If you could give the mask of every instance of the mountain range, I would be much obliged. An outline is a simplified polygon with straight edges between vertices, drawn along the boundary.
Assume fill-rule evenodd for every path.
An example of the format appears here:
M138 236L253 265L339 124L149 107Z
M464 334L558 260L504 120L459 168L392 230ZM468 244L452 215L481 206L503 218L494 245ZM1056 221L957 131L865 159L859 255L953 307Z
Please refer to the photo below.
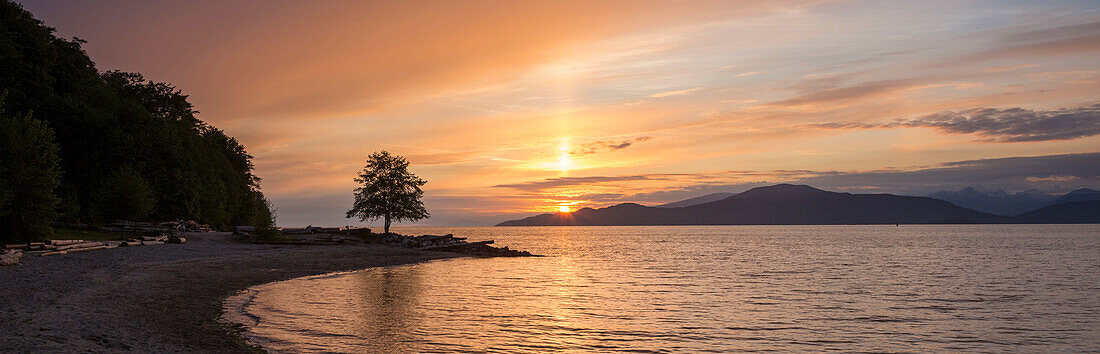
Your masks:
M1031 190L1010 194L1000 190L988 192L980 191L973 187L969 187L955 192L941 191L928 196L932 198L944 200L969 209L1004 216L1012 216L1054 205L1072 202L1079 202L1100 200L1100 191L1085 188L1076 190L1063 195L1051 195L1035 190Z
M857 194L830 192L803 185L782 184L768 187L760 187L715 201L682 207L651 207L630 203L597 209L585 208L572 213L543 214L523 219L503 222L497 226L558 225L698 225L773 224L894 224L898 223L917 224L940 223L995 223L1007 221L1003 217L962 208L945 201L924 197L911 197L886 194Z
M1073 201L1064 203L1056 204L1040 209L1021 214L1012 218L1013 222L1022 223L1100 223L1100 201Z
M1053 205L1074 202L1079 202L1100 201L1100 191L1085 188L1083 189L1079 189L1058 197L1049 204Z
M598 209L586 208L570 213L551 213L502 222L496 226L614 225L770 225L883 224L1006 223L1100 222L1100 213L1090 212L1100 207L1100 203L1086 202L1062 203L1012 217L972 210L936 198L882 194L856 194L825 191L805 185L780 184L774 186L760 187L721 198L709 195L654 207L631 203L626 203ZM1083 192L1072 195L1067 194L1063 200L1087 199L1088 194Z
M722 192L718 193L713 193L701 196L656 206L659 208L675 208L684 207L718 201L736 195L737 193Z

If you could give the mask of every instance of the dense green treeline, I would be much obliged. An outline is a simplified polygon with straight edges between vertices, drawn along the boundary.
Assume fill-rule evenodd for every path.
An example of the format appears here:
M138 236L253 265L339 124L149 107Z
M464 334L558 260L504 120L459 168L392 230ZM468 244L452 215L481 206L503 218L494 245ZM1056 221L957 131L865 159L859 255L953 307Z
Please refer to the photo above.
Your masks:
M59 200L54 193L60 179L58 147L54 140L53 132L41 121L28 116L14 117L3 115L0 118L0 241L30 241L51 231L50 224L57 215L55 208Z
M18 5L6 0L0 1L0 119L37 131L44 130L51 132L57 148L59 180L53 194L57 201L55 210L60 221L101 223L117 220L195 220L224 230L236 225L273 226L271 209L259 187L260 178L254 175L251 157L237 140L196 117L197 112L181 91L168 84L151 82L138 74L114 71L100 73L82 48L82 40L64 40ZM13 210L10 206L21 202L7 197L0 205L0 220ZM0 183L0 198L11 193L11 182ZM19 151L18 141L4 142ZM0 166L0 169L22 169L22 166ZM34 127L33 121L44 122L43 127Z

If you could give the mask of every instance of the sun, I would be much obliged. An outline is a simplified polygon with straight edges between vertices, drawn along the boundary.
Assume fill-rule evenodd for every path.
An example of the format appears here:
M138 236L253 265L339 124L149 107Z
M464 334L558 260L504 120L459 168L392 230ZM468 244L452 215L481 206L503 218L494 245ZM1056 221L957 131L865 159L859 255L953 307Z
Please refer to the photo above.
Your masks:
M570 210L569 206L563 205L562 205L558 207L558 211L563 213L567 213L571 211Z

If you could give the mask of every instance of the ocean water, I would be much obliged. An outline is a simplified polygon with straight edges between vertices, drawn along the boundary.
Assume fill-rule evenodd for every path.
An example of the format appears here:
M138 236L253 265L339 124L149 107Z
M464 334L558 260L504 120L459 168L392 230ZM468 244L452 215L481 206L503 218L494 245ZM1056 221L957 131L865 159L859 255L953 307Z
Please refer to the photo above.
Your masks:
M539 258L457 259L297 279L257 286L237 297L236 311L246 320L248 338L275 352L468 352L627 351L643 352L816 351L992 351L1035 352L1100 350L1100 225L893 225L889 226L790 226L423 228L400 228L402 234L454 234L545 255Z

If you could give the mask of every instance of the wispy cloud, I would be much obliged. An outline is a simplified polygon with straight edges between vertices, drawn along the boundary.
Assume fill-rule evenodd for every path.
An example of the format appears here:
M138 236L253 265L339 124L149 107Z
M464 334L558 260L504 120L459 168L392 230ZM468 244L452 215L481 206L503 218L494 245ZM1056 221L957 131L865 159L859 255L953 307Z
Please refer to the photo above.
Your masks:
M626 176L598 176L576 177L562 177L552 178L536 181L531 181L518 183L494 185L493 188L507 188L531 192L539 192L556 188L580 186L589 186L594 184L614 182L627 182L660 179L667 179L669 176L655 175L628 175Z
M1003 35L1001 41L1004 45L960 56L939 65L955 65L980 62L1021 58L1094 53L1100 51L1100 22L1090 22L1035 30L1010 32Z
M588 188L599 185L616 183L623 185L624 195L633 195L638 192L624 185L629 183L658 181L671 182L677 188L700 185L725 185L734 181L747 179L781 181L787 181L819 176L826 176L842 174L842 172L832 171L790 170L771 170L767 171L718 171L705 173L675 174L646 174L615 176L560 177L510 184L495 185L494 188L508 188L527 192L542 193L556 193L564 189L577 188Z
M649 95L649 97L654 98L660 98L674 96L686 95L700 90L701 88L697 87L695 88L686 89L678 90L666 91L653 94Z
M801 182L825 188L874 190L897 193L923 194L946 189L955 189L971 186L983 186L1008 190L1039 189L1059 193L1082 187L1096 187L1100 180L1100 152L1089 153L983 159L948 162L934 166L897 170L882 170L855 172L829 176L820 176L805 179Z
M580 156L594 154L600 152L606 152L615 151L627 148L637 143L652 140L652 137L646 136L636 138L618 141L599 141L582 145L581 147L569 152L571 155Z
M1016 65L1009 65L1005 66L989 67L982 70L988 72L1006 72L1013 71L1030 68L1036 67L1040 66L1037 64L1020 64Z
M855 122L843 123L819 123L811 126L830 129L886 129L904 127L915 127L932 128L948 134L969 134L983 137L978 141L989 142L1031 142L1075 139L1100 135L1100 103L1088 106L1045 111L1020 108L999 109L995 108L980 108L961 111L948 111L923 116L913 119L884 124Z
M1100 103L1085 107L1047 111L1037 111L1020 108L1000 109L992 108L976 109L959 112L942 112L914 119L900 124L909 127L930 127L947 133L960 134L972 134L983 137L983 141L1000 142L1028 142L1072 139L1092 136L1100 134Z
M831 88L813 92L771 103L768 105L786 107L808 105L827 103L846 102L860 100L890 94L903 89L915 86L921 83L921 80L911 79L895 79L893 80L881 80L861 83L843 87Z
M578 194L573 197L589 201L666 202L693 197L709 193L742 191L751 187L780 183L801 183L832 190L853 191L871 191L908 194L925 194L944 189L961 188L969 186L984 186L1014 190L1038 188L1057 193L1083 187L1095 187L1100 181L1100 153L1090 153L953 161L935 165L855 171L774 170L766 171L720 171L709 173L669 175L657 174L610 176L566 177L495 186L533 193L553 193L561 189L587 187L599 184L646 182L658 180L677 182L667 186L617 194L612 198L595 194Z

